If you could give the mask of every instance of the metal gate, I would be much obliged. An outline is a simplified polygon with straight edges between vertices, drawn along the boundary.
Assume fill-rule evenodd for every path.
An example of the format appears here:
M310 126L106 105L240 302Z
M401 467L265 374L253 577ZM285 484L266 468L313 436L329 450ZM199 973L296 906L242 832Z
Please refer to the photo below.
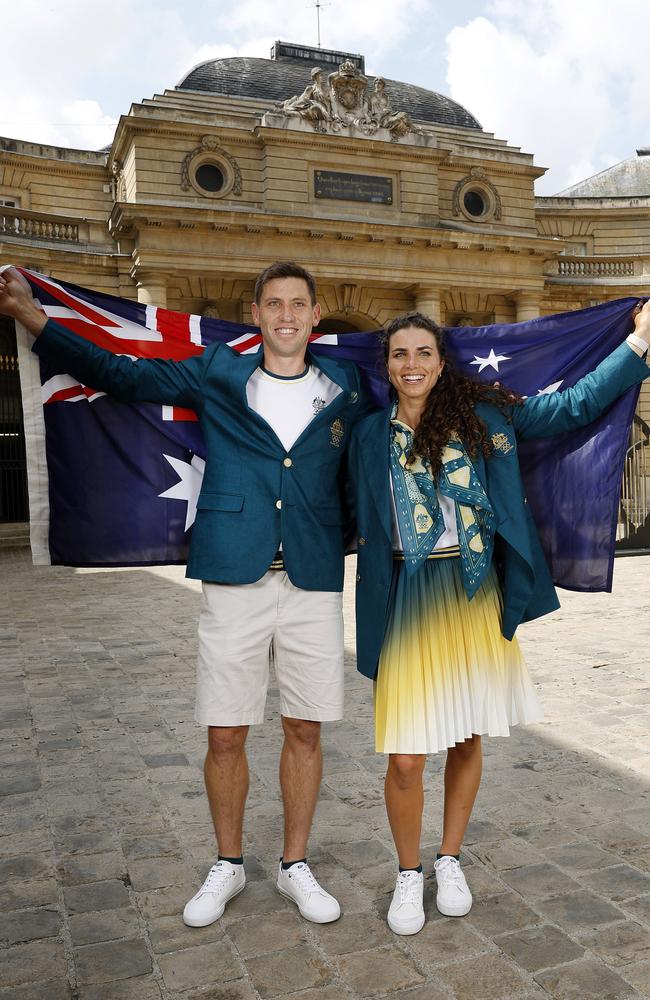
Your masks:
M0 523L27 522L29 518L25 445L15 330L12 322L3 321L0 326Z
M625 461L617 533L617 550L650 550L650 463L648 451L650 444L650 426L635 413Z

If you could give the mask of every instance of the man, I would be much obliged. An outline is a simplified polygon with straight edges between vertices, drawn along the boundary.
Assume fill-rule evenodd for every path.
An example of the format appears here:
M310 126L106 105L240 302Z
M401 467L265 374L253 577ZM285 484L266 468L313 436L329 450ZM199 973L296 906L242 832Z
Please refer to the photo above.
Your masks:
M242 847L244 809L249 784L245 745L249 727L263 722L271 647L279 683L284 741L279 764L284 809L284 846L276 884L281 893L294 901L304 918L322 924L339 918L339 902L321 888L307 864L307 844L322 774L321 723L342 718L343 678L343 640L342 619L343 550L342 467L352 424L364 414L359 374L354 364L313 357L308 350L309 335L321 316L312 275L294 263L275 263L256 280L252 312L264 343L255 355L239 355L224 344L211 345L201 355L182 361L132 359L102 351L43 315L23 278L12 268L0 274L0 313L14 317L37 338L33 350L52 357L82 382L126 401L147 401L191 407L199 416L207 450L206 466L188 558L187 576L203 580L203 605L199 621L196 720L209 728L205 780L218 846L218 859L198 892L187 904L182 918L189 926L206 926L221 916L228 901L245 887Z

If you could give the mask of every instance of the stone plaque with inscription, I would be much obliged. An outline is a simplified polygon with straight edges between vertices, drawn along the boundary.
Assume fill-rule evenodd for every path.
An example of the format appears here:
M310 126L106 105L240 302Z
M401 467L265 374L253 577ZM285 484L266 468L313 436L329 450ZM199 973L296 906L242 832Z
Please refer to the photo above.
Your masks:
M320 198L355 201L389 205L393 205L393 193L392 178L383 176L356 174L325 170L316 170L314 177L314 187L315 197Z

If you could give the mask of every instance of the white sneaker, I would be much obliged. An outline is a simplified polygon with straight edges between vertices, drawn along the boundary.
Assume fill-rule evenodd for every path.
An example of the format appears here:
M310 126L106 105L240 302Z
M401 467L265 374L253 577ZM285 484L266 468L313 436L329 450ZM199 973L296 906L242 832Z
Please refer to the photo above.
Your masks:
M316 923L327 923L337 920L340 916L340 907L338 901L324 890L318 883L306 862L297 862L287 869L283 869L280 862L277 881L277 887L281 894L297 903L300 914L306 919Z
M437 884L437 892L436 903L438 911L446 916L464 916L469 912L472 906L472 896L458 860L451 856L444 856L435 862L434 868Z
M423 904L423 893L424 881L422 872L410 870L398 873L395 889L387 918L390 929L395 933L401 935L412 935L418 933L423 927L425 920Z
M186 905L183 912L183 920L186 925L194 927L204 927L214 922L223 915L227 902L243 890L245 886L245 876L243 864L232 865L229 861L220 860L211 868L205 881L199 890L189 901Z

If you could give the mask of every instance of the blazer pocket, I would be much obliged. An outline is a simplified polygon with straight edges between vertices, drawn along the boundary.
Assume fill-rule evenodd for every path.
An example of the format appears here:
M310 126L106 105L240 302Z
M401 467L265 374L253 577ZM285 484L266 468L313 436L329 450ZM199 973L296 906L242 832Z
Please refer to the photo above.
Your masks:
M206 493L200 495L197 504L197 509L202 510L225 511L237 512L242 510L244 503L244 495L240 494L218 493Z

